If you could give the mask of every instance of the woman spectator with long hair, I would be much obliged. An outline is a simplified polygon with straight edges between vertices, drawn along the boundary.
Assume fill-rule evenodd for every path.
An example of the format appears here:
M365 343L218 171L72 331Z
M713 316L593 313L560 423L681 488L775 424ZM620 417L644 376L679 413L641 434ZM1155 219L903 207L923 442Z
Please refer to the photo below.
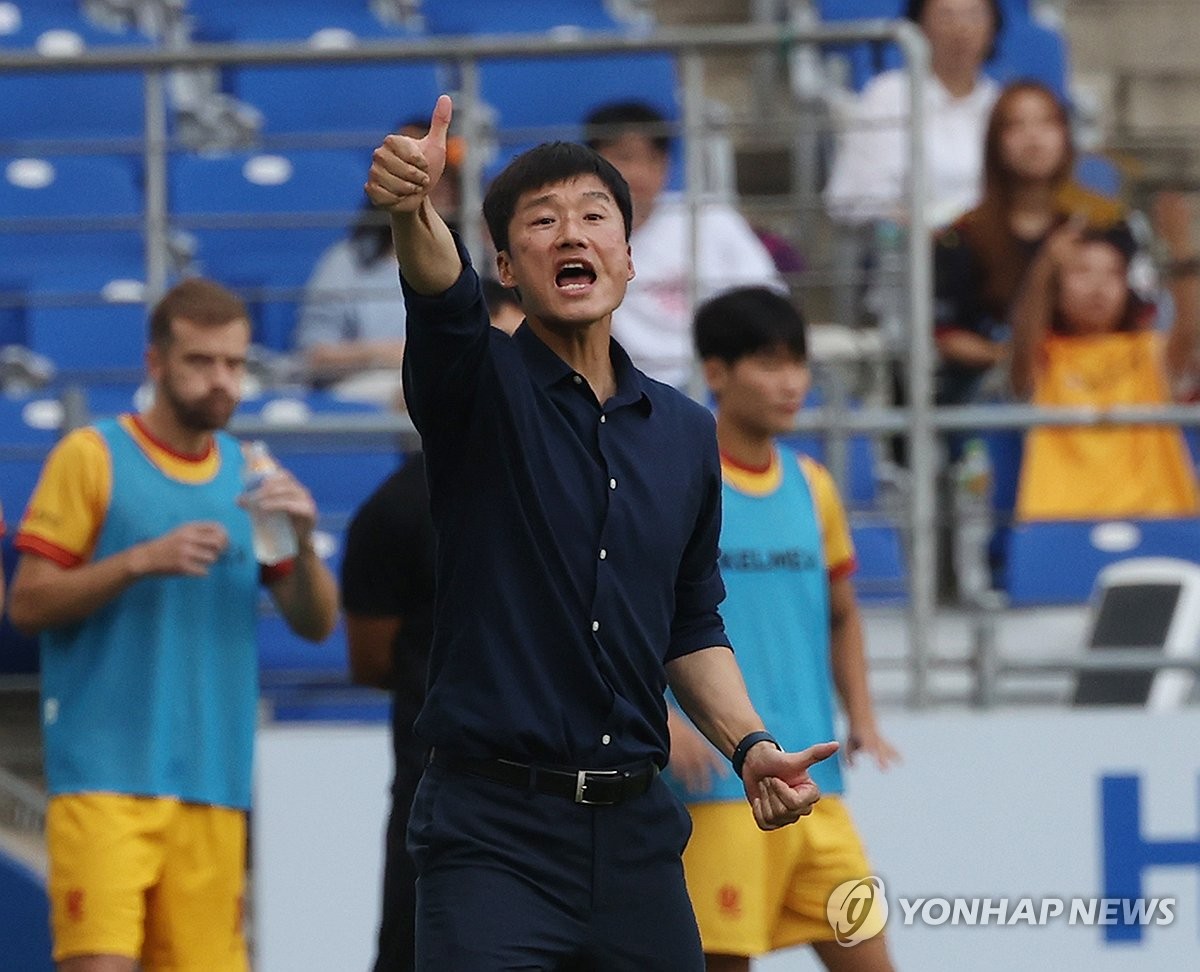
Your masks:
M1066 109L1049 88L1031 80L1006 86L989 117L984 144L984 190L981 202L937 236L934 249L935 333L940 362L936 382L937 401L942 404L961 404L987 397L997 397L998 387L989 396L984 388L986 375L1008 358L1010 309L1031 262L1049 236L1072 217L1079 217L1089 225L1129 237L1121 202L1084 189L1073 178L1075 159Z

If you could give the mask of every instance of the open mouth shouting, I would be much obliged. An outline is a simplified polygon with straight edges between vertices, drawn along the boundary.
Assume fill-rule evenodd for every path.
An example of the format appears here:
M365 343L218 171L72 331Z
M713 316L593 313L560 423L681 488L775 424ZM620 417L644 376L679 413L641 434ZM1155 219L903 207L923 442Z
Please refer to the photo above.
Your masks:
M571 293L583 293L589 290L596 281L597 275L591 263L585 260L573 259L559 265L555 277L555 285L560 292Z

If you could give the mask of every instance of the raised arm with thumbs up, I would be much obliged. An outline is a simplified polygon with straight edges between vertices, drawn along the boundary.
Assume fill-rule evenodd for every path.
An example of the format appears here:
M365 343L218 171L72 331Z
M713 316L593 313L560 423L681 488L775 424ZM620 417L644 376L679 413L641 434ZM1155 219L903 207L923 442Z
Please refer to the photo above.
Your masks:
M419 139L399 134L389 134L374 152L365 191L373 204L391 215L393 238L398 260L405 279L414 291L428 296L448 290L461 273L462 264L449 229L430 201L430 192L442 177L446 165L447 134L452 115L452 102L449 96L441 95L435 105L428 133Z

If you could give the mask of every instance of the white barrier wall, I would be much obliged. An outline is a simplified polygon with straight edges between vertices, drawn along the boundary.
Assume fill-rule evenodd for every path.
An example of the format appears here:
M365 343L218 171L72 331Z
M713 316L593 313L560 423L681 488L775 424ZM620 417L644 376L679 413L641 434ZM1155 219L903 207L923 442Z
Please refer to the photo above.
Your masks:
M1158 715L1129 711L886 715L884 730L903 753L905 763L885 775L865 766L849 771L849 800L889 900L888 938L899 970L1080 970L1099 972L1194 967L1200 948L1200 711ZM267 726L260 735L254 835L255 861L255 926L259 972L369 969L379 905L380 855L390 761L386 727L290 726ZM1069 923L1069 913L1105 915L1101 898L1143 898L1151 919L1146 927ZM808 955L792 953L757 962L758 972L789 972L818 968ZM931 924L957 905L961 920ZM1055 917L1053 899L1063 899L1064 914ZM977 923L962 922L973 906Z

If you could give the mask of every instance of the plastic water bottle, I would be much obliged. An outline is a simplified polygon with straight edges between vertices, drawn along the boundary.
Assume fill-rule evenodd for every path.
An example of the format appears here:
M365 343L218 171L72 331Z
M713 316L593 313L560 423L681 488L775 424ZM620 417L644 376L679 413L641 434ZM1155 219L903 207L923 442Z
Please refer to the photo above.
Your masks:
M991 573L989 561L989 548L993 526L992 496L993 488L993 473L990 457L985 443L981 439L973 438L966 442L962 456L957 465L955 481L955 501L954 561L958 593L961 600L978 603L991 589Z
M254 492L271 476L281 469L264 442L257 440L244 445L243 485L251 519L254 555L260 564L272 565L294 558L298 552L298 541L289 515L282 511L262 512L254 501Z
M874 225L874 249L875 263L864 299L865 306L874 314L884 346L893 351L900 351L906 347L907 326L906 228L893 221L883 219Z

